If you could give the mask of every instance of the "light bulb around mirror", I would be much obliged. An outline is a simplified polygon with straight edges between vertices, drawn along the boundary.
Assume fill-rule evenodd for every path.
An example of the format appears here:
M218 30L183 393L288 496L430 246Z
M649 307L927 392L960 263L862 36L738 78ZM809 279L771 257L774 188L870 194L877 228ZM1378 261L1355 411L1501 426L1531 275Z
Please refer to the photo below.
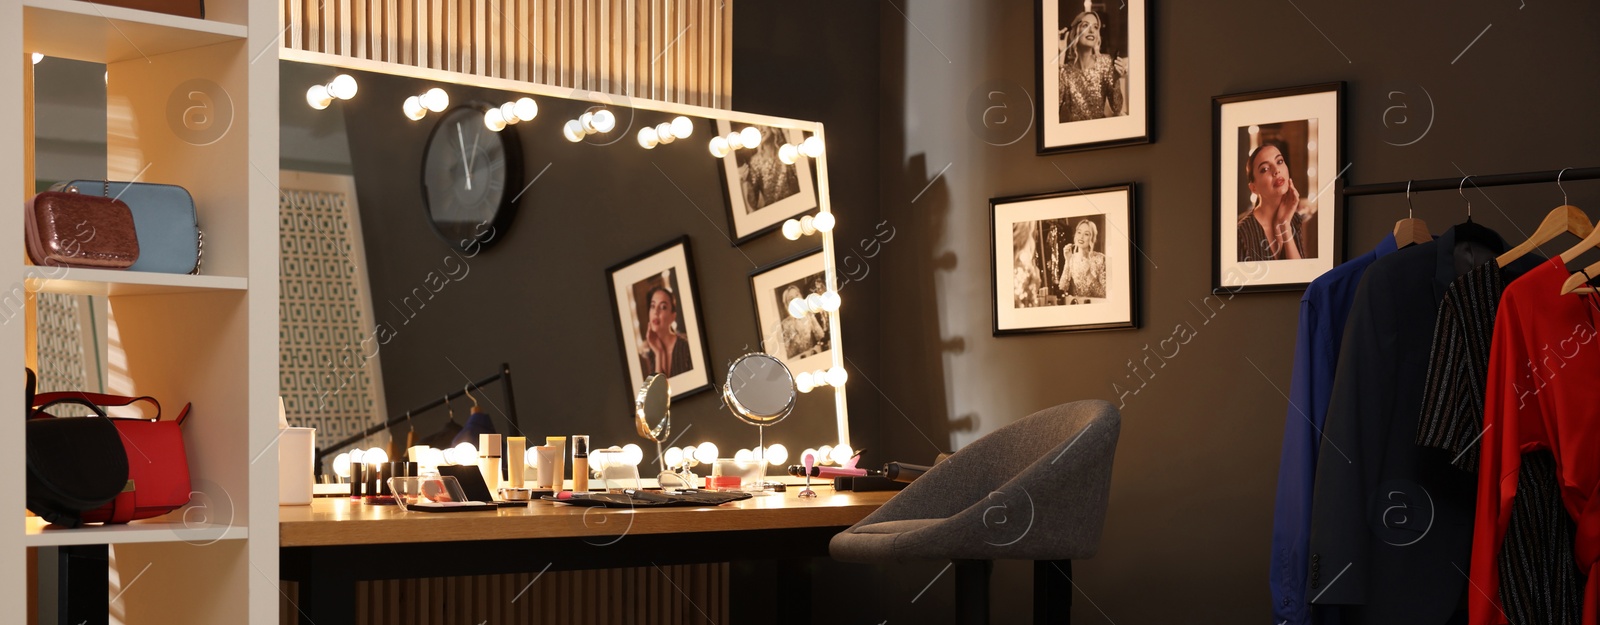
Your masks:
M518 98L514 105L514 111L517 118L521 121L528 121L534 119L538 113L538 106L535 100L528 97Z
M601 109L593 114L592 122L596 132L603 133L607 133L611 131L615 128L616 122L615 114L607 109Z
M847 464L853 456L854 452L848 444L842 444L833 448L831 452L831 459L833 463L841 465Z
M655 130L650 127L645 127L640 130L638 134L638 141L641 147L648 149L654 149L659 143L659 138Z
M363 462L363 458L365 454L365 450L360 448L354 448L349 453L349 458L351 463L355 464L359 464Z
M716 158L726 158L731 152L731 146L725 138L721 136L717 136L712 138L709 142L709 152Z
M746 148L755 148L760 145L762 138L761 132L756 127L747 127L740 131L742 142Z
M569 120L563 127L563 133L566 139L575 143L581 141L587 134L581 121L579 120Z
M368 464L382 464L387 463L389 459L385 449L374 447L366 452L361 460Z
M821 296L823 310L830 313L835 312L839 309L842 303L842 297L835 291L829 290Z
M751 450L747 449L738 449L733 458L738 468L742 470L748 468L754 460Z
M334 458L332 465L333 472L340 478L348 478L350 475L350 470L351 462L349 453L341 453Z
M445 464L444 451L433 447L427 447L419 456L419 465L421 466L437 468L440 465Z
M643 450L639 445L630 443L622 447L624 456L623 462L629 466L637 466L643 461Z
M787 308L789 313L792 317L797 319L802 318L809 312L809 308L806 302L803 298L795 298L788 303Z
M817 229L815 225L815 218L809 214L801 218L800 222L802 233L809 236L816 233Z
M455 458L450 458L452 464L463 465L475 464L478 456L478 451L472 443L464 441L447 452L447 458L449 453L453 452Z
M329 83L328 88L330 95L341 100L348 100L354 97L358 90L358 85L355 79L351 76L347 74L339 74Z
M787 239L792 240L798 240L802 235L800 221L793 219L786 220L782 227L783 236Z
M694 128L693 120L685 116L676 116L670 123L671 134L678 139L686 139L692 135Z
M502 120L508 124L514 124L522 120L515 113L515 103L508 102L503 104L495 110L499 113Z
M422 97L422 105L430 111L436 113L444 111L449 105L449 97L447 92L440 88L436 87L428 90Z
M425 107L422 105L421 100L418 96L410 96L403 102L403 112L410 120L420 120L425 116L426 112Z
M308 90L306 94L306 101L313 109L320 110L326 109L331 103L333 98L329 93L327 87L323 85L312 85Z
M36 52L32 53L32 64L36 65L42 61L45 56L44 54Z
M843 367L837 366L827 370L826 379L829 385L835 387L841 387L847 382L849 375Z
M793 165L798 160L799 152L798 148L792 144L786 144L780 147L778 155L781 162L788 165Z
M822 139L816 135L812 135L804 140L799 147L800 151L809 158L818 158L824 153L824 147Z
M593 133L597 132L594 120L594 113L590 112L585 112L578 117L578 121L582 130L586 133Z
M814 465L818 456L815 448L807 448L801 452L801 453L797 461L803 464L808 456L812 459Z
M738 132L732 132L725 136L726 141L731 148L735 150L747 147L743 141L743 136Z
M676 140L670 123L663 123L655 126L654 131L663 144L669 144Z
M795 376L795 382L798 391L802 393L808 393L815 388L816 383L809 372L801 372Z
M499 109L491 109L485 113L485 117L484 122L486 127L492 131L496 132L500 132L506 127L507 123Z
M683 464L684 456L681 448L673 447L668 449L664 452L663 459L668 467L677 467Z
M836 226L836 220L831 212L821 212L813 218L813 226L820 232L829 232Z
M832 464L832 459L833 447L829 445L823 445L817 449L816 464Z
M788 451L784 445L776 443L767 447L764 455L767 462L772 465L782 465L788 460Z
M822 296L815 293L806 296L806 310L813 312L822 312Z
M704 442L695 448L694 458L701 464L713 464L718 458L718 454L719 450L715 444L710 442Z

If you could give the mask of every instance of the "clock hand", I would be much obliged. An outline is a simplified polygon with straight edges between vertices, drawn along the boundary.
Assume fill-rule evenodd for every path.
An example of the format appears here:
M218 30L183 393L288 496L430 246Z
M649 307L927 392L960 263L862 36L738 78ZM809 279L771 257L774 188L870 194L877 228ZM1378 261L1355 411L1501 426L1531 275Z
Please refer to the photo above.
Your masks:
M458 147L461 151L462 163L466 168L465 175L466 190L472 190L471 179L471 167L467 157L462 132L461 124L457 123L458 143Z
M470 157L471 159L468 164L469 176L469 182L470 180L470 173L472 169L472 165L475 161L476 153L476 148L483 133L479 132L475 133L473 150L471 152Z

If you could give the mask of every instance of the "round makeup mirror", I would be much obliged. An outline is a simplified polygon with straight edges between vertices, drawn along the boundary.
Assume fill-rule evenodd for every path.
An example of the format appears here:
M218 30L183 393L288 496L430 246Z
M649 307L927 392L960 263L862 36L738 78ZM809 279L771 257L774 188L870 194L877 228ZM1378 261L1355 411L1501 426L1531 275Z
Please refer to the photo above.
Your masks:
M797 388L793 376L785 364L773 356L763 353L751 353L736 359L729 368L724 388L724 400L732 412L743 421L756 426L768 426L781 421L792 412L796 404Z
M635 396L635 424L637 433L642 437L658 443L664 442L670 434L670 391L667 377L661 374L652 374L647 378ZM652 428L651 423L656 423Z

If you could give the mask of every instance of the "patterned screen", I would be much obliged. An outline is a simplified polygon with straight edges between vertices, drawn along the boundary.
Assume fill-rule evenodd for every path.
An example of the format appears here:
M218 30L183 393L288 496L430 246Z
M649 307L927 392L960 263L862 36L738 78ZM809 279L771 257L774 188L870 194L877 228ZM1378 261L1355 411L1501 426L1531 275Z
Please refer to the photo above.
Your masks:
M86 348L86 344L94 346L93 335L86 336L86 331L93 332L89 317L91 306L86 296L49 293L35 293L38 367L38 391L43 392L78 390L101 392L97 373L91 380L91 353ZM62 406L49 411L58 416L83 416L89 414L88 409L71 406Z
M381 380L373 342L361 343L372 336L371 313L353 184L348 177L283 172L280 199L280 390L291 425L316 428L319 449L356 433L378 421L382 409Z

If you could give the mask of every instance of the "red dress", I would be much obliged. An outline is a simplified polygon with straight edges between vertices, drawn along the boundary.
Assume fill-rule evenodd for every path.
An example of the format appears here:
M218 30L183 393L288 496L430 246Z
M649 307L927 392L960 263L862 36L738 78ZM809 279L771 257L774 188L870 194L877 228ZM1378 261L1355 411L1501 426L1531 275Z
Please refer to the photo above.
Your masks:
M1560 295L1558 291L1569 275L1564 263L1556 257L1512 283L1504 292L1495 324L1490 360L1470 577L1474 587L1469 594L1470 624L1489 625L1508 623L1500 605L1500 587L1496 560L1511 513L1523 452L1549 449L1556 459L1563 505L1578 525L1574 557L1587 578L1584 594L1583 624L1600 625L1600 491L1600 384L1600 339L1595 335L1600 313L1593 295Z

